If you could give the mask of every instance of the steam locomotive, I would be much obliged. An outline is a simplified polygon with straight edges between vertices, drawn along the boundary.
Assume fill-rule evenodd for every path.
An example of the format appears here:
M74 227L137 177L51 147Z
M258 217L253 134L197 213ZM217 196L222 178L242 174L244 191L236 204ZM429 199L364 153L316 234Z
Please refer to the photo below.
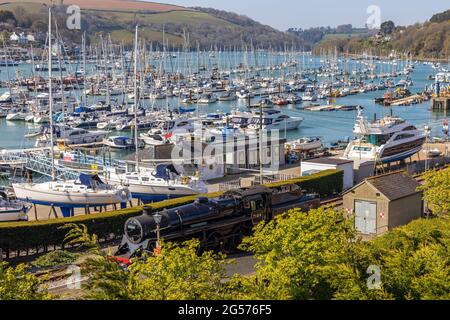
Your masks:
M225 250L235 248L241 241L244 236L251 234L253 227L262 221L268 222L275 216L293 208L299 208L305 211L319 206L320 200L317 194L308 194L294 184L271 188L259 186L228 191L219 197L211 199L200 197L193 203L162 211L157 214L152 214L150 207L144 207L142 215L128 219L125 224L122 241L115 255L129 258L141 255L145 252L150 253L155 249L158 231L165 241L182 241L198 237L202 249L219 250Z

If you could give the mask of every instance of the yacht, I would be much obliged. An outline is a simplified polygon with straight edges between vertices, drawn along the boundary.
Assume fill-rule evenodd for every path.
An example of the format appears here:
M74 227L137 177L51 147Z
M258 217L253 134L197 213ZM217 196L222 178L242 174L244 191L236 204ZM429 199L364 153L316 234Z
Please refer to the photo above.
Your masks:
M234 111L231 115L226 118L230 125L231 125L238 128L244 128L248 126L253 116L253 113L247 112Z
M12 102L12 100L11 93L8 91L0 95L0 103L8 103Z
M298 128L302 122L304 118L298 117L291 117L287 115L282 114L280 110L264 110L262 117L262 130L294 130ZM256 113L252 118L248 127L251 130L258 130L260 127L260 113Z
M81 174L77 180L61 181L52 181L41 183L18 183L12 184L17 199L36 204L61 207L64 217L73 215L73 208L79 207L84 208L91 206L101 206L113 204L125 204L131 200L131 194L127 187L110 185L105 183L96 175Z
M130 149L135 148L135 142L131 138L124 136L111 136L106 139L104 139L103 144L110 147L110 148L117 149ZM138 142L138 147L140 147L139 143Z
M310 151L318 149L322 147L322 142L321 138L317 137L305 137L296 140L292 142L288 143L292 150L303 152Z
M27 212L30 210L31 206L23 201L17 200L10 200L5 191L0 190L0 222L20 221L24 221L28 220Z
M73 128L69 126L65 125L53 125L53 134L56 141L62 142L66 145L86 144L89 143L102 142L105 137L109 134L109 131L90 131L80 128ZM50 140L50 126L43 126L41 129L43 135L36 140L36 147L40 147L47 146Z
M219 101L233 101L237 99L237 97L235 93L229 91L219 96Z
M240 99L244 99L253 98L255 96L254 93L248 90L240 90L240 91L236 93L237 97Z
M151 145L159 145L164 144L169 142L174 133L183 132L191 132L194 130L194 126L193 119L188 119L178 118L176 119L170 118L157 121L155 127L151 129L146 133L139 136L146 144Z
M13 109L7 114L6 119L6 120L11 121L21 121L25 120L28 115L30 115L31 114L24 109Z
M316 101L317 99L317 95L313 92L307 91L309 92L305 92L302 96L302 101Z
M208 104L215 103L219 100L218 99L215 94L203 94L198 101L199 104Z
M172 164L160 164L153 168L140 168L139 171L122 173L117 174L112 167L108 174L108 181L114 184L125 186L130 190L133 198L137 198L145 202L160 201L172 198L202 194L208 192L205 184L197 178L184 176L180 175Z
M404 160L419 152L426 140L426 135L425 131L419 130L414 126L402 119L391 115L372 122L368 122L367 118L363 116L361 108L359 109L356 123L353 132L359 137L349 143L344 153L345 158L361 159L369 161L375 161L383 163L387 163Z

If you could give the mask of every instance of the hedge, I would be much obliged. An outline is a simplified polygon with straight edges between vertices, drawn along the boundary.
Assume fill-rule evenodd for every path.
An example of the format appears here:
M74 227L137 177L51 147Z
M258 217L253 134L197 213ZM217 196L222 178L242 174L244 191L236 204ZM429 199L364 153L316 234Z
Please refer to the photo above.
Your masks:
M69 223L74 223L85 224L88 228L89 232L95 234L100 238L107 238L112 234L117 236L123 234L123 228L125 221L131 217L141 215L142 207L134 207L116 211L86 215L42 221L19 222L7 223L0 223L0 248L6 251L34 249L43 246L47 246L62 245L67 230L59 227ZM342 192L343 172L339 170L327 170L310 176L275 183L265 184L268 188L294 183L309 191L318 193L322 196L326 196L332 193ZM166 208L170 208L186 204L191 203L198 197L189 195L188 197L167 200L147 205L154 211L158 211ZM218 192L205 195L210 198L219 196L222 192Z

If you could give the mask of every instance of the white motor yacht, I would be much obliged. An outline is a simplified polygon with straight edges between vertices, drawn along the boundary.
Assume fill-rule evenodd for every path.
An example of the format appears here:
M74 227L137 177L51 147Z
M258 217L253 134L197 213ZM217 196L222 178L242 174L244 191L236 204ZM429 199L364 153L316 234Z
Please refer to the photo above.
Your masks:
M413 125L398 117L392 116L386 116L378 120L370 122L363 116L361 108L359 109L356 123L353 132L359 137L349 143L344 153L345 158L369 160L386 163L407 159L421 150L426 140L426 135L425 131L419 130Z

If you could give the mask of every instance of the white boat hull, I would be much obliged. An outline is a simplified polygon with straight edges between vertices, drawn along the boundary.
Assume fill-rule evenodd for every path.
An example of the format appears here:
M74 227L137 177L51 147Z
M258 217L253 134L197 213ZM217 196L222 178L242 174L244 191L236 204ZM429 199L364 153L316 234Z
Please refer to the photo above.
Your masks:
M27 213L28 209L24 210L20 210L18 209L1 207L0 210L0 222L6 222L23 221L27 221L28 219Z
M60 191L56 188L50 187L50 183L32 184L24 183L22 184L13 184L14 191L18 199L36 204L49 205L64 207L78 207L93 206L113 204L122 203L127 201L127 199L121 198L118 190L108 190L94 191L90 189L85 192L76 192Z

